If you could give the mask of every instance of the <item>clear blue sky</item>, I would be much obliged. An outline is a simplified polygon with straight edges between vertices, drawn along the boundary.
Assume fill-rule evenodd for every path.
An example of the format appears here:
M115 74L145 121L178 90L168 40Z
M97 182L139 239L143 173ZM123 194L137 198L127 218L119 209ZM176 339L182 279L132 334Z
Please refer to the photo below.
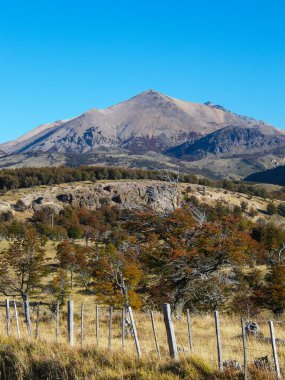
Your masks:
M221 104L234 111L266 121L285 129L285 0L215 0L194 1L190 0L36 0L0 0L0 143L14 138L42 123L75 116L93 107L104 108L151 88L181 99L198 102L212 101Z

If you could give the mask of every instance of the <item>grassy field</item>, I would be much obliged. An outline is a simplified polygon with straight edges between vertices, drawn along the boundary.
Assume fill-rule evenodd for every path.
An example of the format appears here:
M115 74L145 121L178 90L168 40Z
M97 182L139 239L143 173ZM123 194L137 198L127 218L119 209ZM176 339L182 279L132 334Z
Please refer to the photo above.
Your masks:
M44 380L77 380L81 379L96 380L206 380L231 380L243 379L241 372L226 371L222 373L209 367L207 362L194 355L189 358L183 358L179 361L165 360L158 360L150 358L146 358L139 360L122 353L109 353L105 351L88 348L72 349L66 345L47 344L43 342L34 343L23 340L19 342L13 339L0 338L0 378L7 380L24 379L35 380L41 379ZM274 373L260 371L250 368L249 373L250 379L255 380L271 380L275 379Z
M11 304L11 336L7 337L4 305L1 301L1 326L2 346L0 354L0 360L8 361L5 366L12 364L20 371L29 371L28 367L41 364L24 364L31 361L44 362L47 371L61 371L62 375L58 377L33 377L17 375L19 379L23 378L94 379L212 379L224 378L218 373L218 366L215 327L213 315L200 316L196 315L191 316L191 326L194 350L191 354L189 346L186 315L179 319L174 319L174 324L179 354L179 363L173 363L169 357L165 328L161 312L154 313L156 330L161 356L160 360L157 355L149 312L134 311L142 357L138 362L133 336L130 334L126 336L124 350L122 346L122 310L114 310L110 349L108 348L109 342L109 307L99 306L99 332L98 347L96 342L95 305L90 303L84 305L84 328L82 337L81 328L80 303L75 303L75 344L74 348L69 348L67 330L66 307L62 308L60 315L60 336L57 344L56 339L54 313L45 305L40 305L40 316L38 328L38 336L36 340L36 308L31 306L32 332L32 338L28 334L27 327L24 322L23 309L19 302L18 307L20 318L20 341L17 337L16 326L13 309ZM221 315L221 330L223 353L223 360L237 360L242 366L243 362L243 353L240 322L239 318ZM253 372L251 378L274 378L274 372L263 372L263 377L253 370L254 359L267 355L274 369L268 324L266 320L257 320L261 328L261 334L259 338L250 337L247 341L248 347L248 362ZM275 321L276 338L285 340L285 324L280 321ZM278 352L281 368L285 371L285 346L281 342L278 346ZM2 356L5 344L11 356L16 355L12 360ZM100 362L100 370L90 367L92 360ZM230 378L240 378L241 373L232 374ZM71 364L74 360L75 368ZM90 378L86 375L90 371Z

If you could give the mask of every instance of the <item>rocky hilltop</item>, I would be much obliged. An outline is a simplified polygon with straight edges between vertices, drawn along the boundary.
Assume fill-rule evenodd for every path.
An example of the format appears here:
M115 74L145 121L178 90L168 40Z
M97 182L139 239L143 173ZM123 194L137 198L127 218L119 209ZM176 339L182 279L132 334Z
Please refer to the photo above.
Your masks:
M120 181L106 181L105 180L97 183L83 182L50 186L44 186L10 191L0 197L0 212L6 211L10 211L20 219L28 218L32 216L34 211L42 211L52 213L57 213L68 205L81 208L96 209L108 205L123 209L135 209L142 210L151 209L161 212L168 212L180 206L189 197L194 196L201 202L214 206L218 203L233 208L236 206L240 206L241 202L245 202L249 205L248 209L253 208L257 211L255 216L247 215L251 219L266 218L270 217L266 211L269 200L246 194L237 193L223 189L194 184L180 183L178 189L171 183L154 180Z
M7 195L1 197L0 206L0 211L26 212L33 211L39 211L43 209L48 209L57 212L69 205L73 207L95 209L108 205L128 209L139 209L150 208L160 212L170 211L176 208L179 204L179 196L173 184L157 181L135 181L109 182L107 181L94 184L81 182L74 184L65 184L40 188L36 188L32 190L11 192Z

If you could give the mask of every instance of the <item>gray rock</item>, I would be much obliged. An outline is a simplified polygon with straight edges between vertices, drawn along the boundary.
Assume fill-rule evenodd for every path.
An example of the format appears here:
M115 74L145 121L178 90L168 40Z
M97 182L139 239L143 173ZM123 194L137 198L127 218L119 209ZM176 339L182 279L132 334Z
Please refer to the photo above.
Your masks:
M232 369L241 371L242 370L242 366L241 365L238 361L230 359L223 362L223 367L228 369Z

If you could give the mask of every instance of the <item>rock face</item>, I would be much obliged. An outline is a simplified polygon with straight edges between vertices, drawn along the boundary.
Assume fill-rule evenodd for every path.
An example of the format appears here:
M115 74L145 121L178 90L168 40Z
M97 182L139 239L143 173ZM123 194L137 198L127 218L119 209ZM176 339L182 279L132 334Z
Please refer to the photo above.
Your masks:
M55 212L58 212L65 207L69 205L73 207L96 209L106 205L132 209L143 209L150 208L160 212L166 212L171 211L179 205L179 197L173 185L163 182L158 182L144 181L143 183L137 182L115 182L94 184L82 184L48 187L23 196L17 202L6 204L3 201L0 206L0 210L6 210L10 208L19 211L25 211L29 209L32 211L39 211L42 209L51 209ZM21 210L18 209L21 202Z

